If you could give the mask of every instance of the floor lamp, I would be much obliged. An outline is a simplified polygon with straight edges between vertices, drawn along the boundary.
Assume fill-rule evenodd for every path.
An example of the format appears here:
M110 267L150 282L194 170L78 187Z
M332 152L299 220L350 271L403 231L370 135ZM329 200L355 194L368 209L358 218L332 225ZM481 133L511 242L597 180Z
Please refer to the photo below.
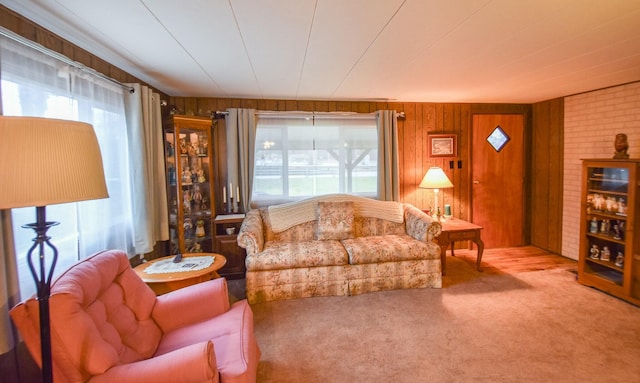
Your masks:
M419 185L420 188L430 189L434 189L434 210L432 213L433 218L440 219L441 215L440 208L438 202L438 195L439 189L446 188L450 188L454 186L444 172L442 168L438 167L430 167L426 173L423 179Z
M57 250L50 242L46 231L59 223L46 221L46 206L50 205L96 199L108 197L104 174L100 149L92 125L81 122L31 117L12 117L0 116L0 179L3 185L0 189L0 209L6 209L22 207L36 207L36 222L22 227L33 229L37 233L27 254L28 266L36 284L40 323L41 366L43 382L48 383L53 381L49 307L49 300L52 277L58 255Z

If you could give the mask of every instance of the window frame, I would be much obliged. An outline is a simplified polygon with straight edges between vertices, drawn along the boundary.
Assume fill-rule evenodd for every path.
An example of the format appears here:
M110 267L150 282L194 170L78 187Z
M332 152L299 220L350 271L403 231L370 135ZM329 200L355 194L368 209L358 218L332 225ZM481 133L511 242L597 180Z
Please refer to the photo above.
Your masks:
M330 113L271 113L257 115L256 139L254 157L254 169L252 193L252 204L259 206L275 203L290 202L317 195L345 193L377 198L378 158L379 142L377 122L374 114L341 113L337 115ZM266 188L260 185L261 167L268 167L259 163L265 160L265 154L279 152L280 163L271 164L271 177L279 177L279 194L265 193ZM296 186L292 185L293 174L316 181L309 189L311 193L295 193ZM333 178L337 184L337 189L327 190L328 185L324 184L324 191L316 187L319 176ZM368 165L370 185L360 186L356 182L366 177L356 175L359 171L364 172L366 167L361 163L366 160ZM297 142L290 137L292 132L299 133L303 129L309 130L303 134L296 134ZM304 164L304 151L308 151L307 157L312 156L312 160ZM291 165L294 156L300 159L301 165ZM320 165L318 155L325 159L325 165ZM306 133L309 138L304 143L301 139ZM336 161L331 165L331 158ZM357 142L363 143L356 147ZM296 172L291 171L295 166Z

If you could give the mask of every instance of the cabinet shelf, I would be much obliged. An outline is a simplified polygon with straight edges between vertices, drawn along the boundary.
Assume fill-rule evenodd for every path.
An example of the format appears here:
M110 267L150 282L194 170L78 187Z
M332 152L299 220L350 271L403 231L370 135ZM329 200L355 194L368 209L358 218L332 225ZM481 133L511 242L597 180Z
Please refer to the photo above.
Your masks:
M581 208L580 249L578 267L578 281L585 285L591 286L634 304L640 305L640 261L636 255L640 251L640 225L634 225L635 221L640 215L640 204L637 199L640 195L640 160L598 159L584 159L583 164L583 191ZM609 260L603 260L602 254L605 250L609 252Z
M608 191L600 189L594 189L592 188L588 190L590 191L588 192L605 194L612 195L623 196L627 196L627 193L618 191L608 190Z
M184 213L184 218L196 218L211 219L211 211L209 210L203 210L199 211L186 213Z
M628 180L624 179L605 178L593 177L594 178L589 178L589 181L599 182L612 183L619 183L625 185L628 183Z
M586 283L589 285L594 285L594 287L598 287L599 284L612 284L619 287L623 286L623 273L614 270L608 269L599 269L601 270L588 272L589 277L594 281L599 283L594 284L592 283Z
M595 233L589 233L585 234L589 237L600 239L600 240L623 245L626 243L621 239L616 239L612 237L606 235Z
M609 261L605 261L598 259L593 259L587 258L586 261L595 264L597 264L606 268L617 272L621 274L624 272L623 267L615 265L615 262L613 258Z
M605 212L607 211L595 210L591 209L587 214L589 215L598 216L606 218L622 220L625 220L627 216L626 214L615 213Z

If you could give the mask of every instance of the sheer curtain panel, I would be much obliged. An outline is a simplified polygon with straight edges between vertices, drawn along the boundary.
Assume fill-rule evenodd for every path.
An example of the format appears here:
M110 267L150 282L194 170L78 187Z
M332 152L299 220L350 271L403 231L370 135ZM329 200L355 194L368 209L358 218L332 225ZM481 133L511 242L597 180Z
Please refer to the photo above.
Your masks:
M58 226L51 228L48 233L54 239L60 255L54 274L61 273L78 260L103 249L121 249L135 256L132 205L129 145L124 104L124 88L69 65L39 51L2 36L0 40L0 88L3 114L10 116L28 116L67 119L85 122L93 125L100 145L110 198L71 204L53 205L47 207L47 220L61 222ZM27 297L35 292L35 285L29 273L25 258L27 250L32 244L33 231L21 228L25 224L35 221L35 208L30 208L12 209L13 229L21 297ZM2 250L2 260L13 255Z

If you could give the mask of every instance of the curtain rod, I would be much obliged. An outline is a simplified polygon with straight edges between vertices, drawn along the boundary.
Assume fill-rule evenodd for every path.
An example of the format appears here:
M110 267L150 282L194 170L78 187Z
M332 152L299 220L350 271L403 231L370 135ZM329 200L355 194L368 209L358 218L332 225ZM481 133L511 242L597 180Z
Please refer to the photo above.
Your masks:
M104 80L108 81L128 90L132 95L135 91L135 88L120 82L78 62L72 60L66 56L54 51L9 30L4 27L0 27L0 34L15 41L16 42L34 49L58 60L66 64L91 74Z
M287 114L294 115L299 114L297 115L311 114L315 116L317 114L319 116L323 115L331 117L334 116L352 116L363 115L361 116L373 115L373 113L363 114L353 112L303 112L299 111L289 112L265 111L256 111L256 115L274 115L278 114L282 115ZM223 118L230 113L227 111L215 111L212 115L212 119L219 119ZM401 119L405 119L405 112L396 112L396 117Z

